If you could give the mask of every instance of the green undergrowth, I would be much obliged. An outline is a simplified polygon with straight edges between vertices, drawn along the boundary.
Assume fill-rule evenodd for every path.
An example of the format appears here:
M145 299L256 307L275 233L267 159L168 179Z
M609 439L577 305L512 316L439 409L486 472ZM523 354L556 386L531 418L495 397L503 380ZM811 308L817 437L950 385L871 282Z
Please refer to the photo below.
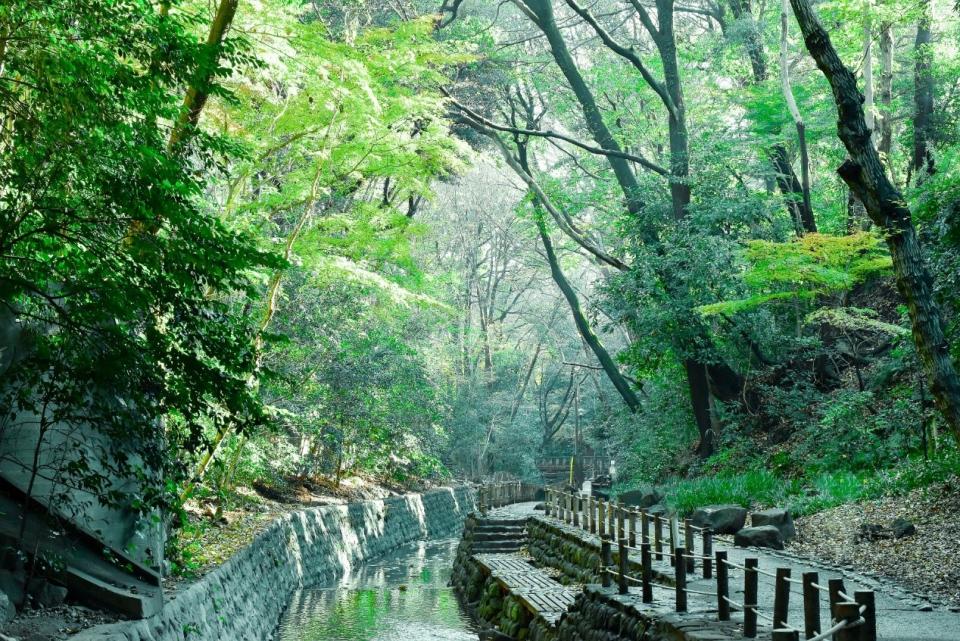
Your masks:
M763 468L739 472L724 472L684 479L674 478L662 484L667 505L681 514L688 514L700 506L725 503L738 504L748 508L760 508L776 506L789 508L794 515L806 515L849 503L886 496L901 495L960 475L960 452L951 450L929 460L918 457L907 458L886 469L862 471L841 470L832 472L820 471L808 475L788 476L779 471ZM623 491L631 488L625 484L618 490Z

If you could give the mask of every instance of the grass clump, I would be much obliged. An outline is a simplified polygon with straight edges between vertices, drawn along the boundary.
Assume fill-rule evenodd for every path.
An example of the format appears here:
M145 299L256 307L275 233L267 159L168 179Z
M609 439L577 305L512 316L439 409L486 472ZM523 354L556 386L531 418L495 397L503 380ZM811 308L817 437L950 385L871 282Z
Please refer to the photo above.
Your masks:
M686 514L703 505L718 504L737 504L747 508L759 504L778 504L785 497L796 491L796 481L785 479L766 469L759 469L737 474L727 474L675 481L667 486L667 502L680 513Z
M699 507L717 504L736 504L749 509L775 506L788 508L796 515L807 515L848 503L886 496L903 495L915 489L942 482L960 475L960 452L950 449L937 458L926 459L915 457L902 460L895 466L886 469L861 471L841 470L833 472L816 471L807 476L790 477L769 469L759 469L738 473L727 472L685 479L672 479L663 485L667 505L679 514L688 515Z

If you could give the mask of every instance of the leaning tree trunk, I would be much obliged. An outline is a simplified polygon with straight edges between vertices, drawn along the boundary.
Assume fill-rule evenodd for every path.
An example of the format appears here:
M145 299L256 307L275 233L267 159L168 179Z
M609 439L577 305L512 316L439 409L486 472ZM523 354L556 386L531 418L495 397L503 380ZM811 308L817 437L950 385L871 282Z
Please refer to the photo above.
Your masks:
M816 16L808 0L791 0L792 7L802 30L807 48L831 86L838 111L838 134L850 156L839 168L838 173L864 205L869 217L885 234L893 261L898 287L908 306L914 339L938 407L958 442L960 442L960 384L943 330L939 307L933 297L933 279L924 262L918 237L912 221L912 216L903 196L886 174L866 123L862 106L863 98L858 89L854 75L841 61L828 35Z
M543 218L545 213L541 204L540 195L534 198L535 209L535 223L547 257L552 277L568 304L576 326L583 340L593 352L608 378L618 392L629 409L635 412L640 406L638 398L599 338L594 332L580 304L579 297L561 268ZM531 169L525 146L519 145L519 161L513 158L509 150L497 136L495 132L491 132L491 137L500 148L508 164L519 174L531 175Z
M574 93L583 113L587 127L596 143L605 151L622 152L621 148L604 121L593 94L579 70L564 40L554 16L551 0L524 0L525 4L536 18L536 24L546 37L553 57ZM640 214L644 208L637 179L627 160L609 155L607 159L625 196L628 211L635 215Z
M584 341L595 355L604 371L630 410L635 412L639 407L639 401L629 384L620 372L616 364L592 329L583 311L576 293L563 272L561 268L543 219L543 210L535 214L535 221L539 235L544 247L553 279L569 304L575 324Z

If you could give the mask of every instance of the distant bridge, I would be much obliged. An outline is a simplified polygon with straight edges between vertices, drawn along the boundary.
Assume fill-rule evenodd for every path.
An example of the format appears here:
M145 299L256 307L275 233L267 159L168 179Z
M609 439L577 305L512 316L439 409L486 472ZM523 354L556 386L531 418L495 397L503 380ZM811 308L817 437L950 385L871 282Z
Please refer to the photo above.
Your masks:
M569 484L571 472L576 480L590 479L602 475L609 474L613 460L610 456L592 455L578 455L570 454L565 456L545 457L538 460L537 466L547 486L554 485Z

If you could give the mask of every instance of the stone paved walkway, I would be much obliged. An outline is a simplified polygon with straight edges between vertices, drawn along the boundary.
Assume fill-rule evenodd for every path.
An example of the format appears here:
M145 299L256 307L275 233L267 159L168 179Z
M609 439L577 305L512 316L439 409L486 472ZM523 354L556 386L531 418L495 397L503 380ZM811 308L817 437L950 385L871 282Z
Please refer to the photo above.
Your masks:
M522 502L488 510L487 515L488 518L502 518L506 519L510 518L521 519L528 518L537 515L543 515L543 511L538 511L533 508L541 502Z
M760 570L773 574L778 567L790 568L792 578L800 579L803 573L813 571L819 572L819 584L825 586L830 578L843 578L846 593L851 595L858 590L874 590L876 603L878 638L883 641L960 641L960 614L919 600L892 584L830 567L813 560L799 558L780 552L755 548L736 548L731 537L715 537L714 550L727 550L729 562L742 566L747 557L758 558ZM760 633L757 638L769 638L770 623L762 615L771 616L774 597L774 579L761 573L758 583L758 596ZM688 616L701 618L717 616L716 597L692 593L688 595ZM803 629L803 605L800 585L792 584L788 624ZM701 561L697 559L695 573L688 575L688 589L716 593L716 579L703 579ZM670 611L675 601L675 592L672 588L654 587L655 610ZM730 599L743 604L743 570L730 568ZM554 518L544 517L542 512L536 512L537 518L547 518L552 523L575 533L591 546L599 546L599 537L569 526ZM654 562L654 571L664 577L672 577L674 572L668 561ZM828 595L822 594L821 620L825 628L828 621ZM629 598L641 600L639 587L631 587ZM528 508L520 506L510 506L518 517ZM734 612L733 619L742 622L742 614ZM695 546L699 554L701 542L698 534ZM631 559L640 557L639 552L630 551Z
M825 585L830 578L842 578L848 595L857 590L874 590L876 602L878 638L887 641L960 641L960 614L915 599L898 587L885 582L830 568L817 562L757 548L738 548L732 545L732 540L719 536L715 548L727 550L729 560L740 565L749 557L759 558L759 568L773 572L776 567L790 568L792 577L799 579L804 572L815 571L819 572L819 584ZM790 600L790 623L802 629L803 607L799 585L792 585L793 589ZM772 614L774 579L761 575L759 583L758 604L767 604L766 614ZM731 599L743 603L743 572L731 573ZM702 579L690 582L691 589L715 589L715 581ZM821 616L826 623L826 611ZM822 600L826 605L826 594Z

